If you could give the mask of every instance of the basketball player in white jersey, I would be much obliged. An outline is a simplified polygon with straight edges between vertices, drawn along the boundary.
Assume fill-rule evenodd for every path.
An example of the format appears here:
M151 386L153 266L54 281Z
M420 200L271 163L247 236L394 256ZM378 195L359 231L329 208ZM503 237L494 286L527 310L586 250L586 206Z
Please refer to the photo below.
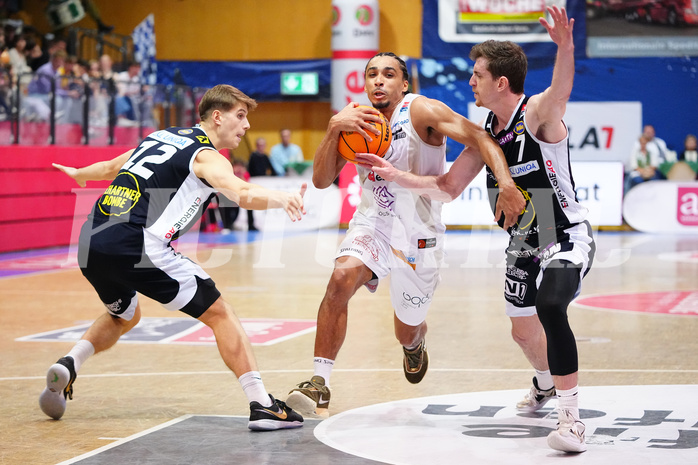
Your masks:
M139 322L141 315L139 294L152 298L169 310L180 311L201 321L212 329L221 357L237 377L250 403L249 428L257 431L301 427L304 418L267 393L258 370L249 340L231 306L222 298L213 281L199 265L176 252L170 243L194 225L215 193L219 192L246 209L283 208L293 221L300 220L305 212L302 199L306 185L294 193L275 191L248 183L235 176L231 162L217 150L237 147L250 125L246 115L256 107L256 101L230 85L218 85L206 92L198 106L202 124L189 128L170 128L152 133L135 149L108 161L96 163L79 169L54 164L83 187L88 180L112 180L111 184L98 200L81 231L78 258L81 271L95 289L106 309L70 351L48 369L45 388L38 399L42 412L57 420L64 415L67 398L72 399L74 381L83 363L94 354L109 349Z
M438 283L445 227L441 220L441 202L429 200L379 176L369 169L359 166L358 171L362 188L361 200L337 255L334 269L318 312L314 354L314 376L291 391L287 400L288 405L306 415L328 416L330 377L335 360L346 335L348 302L361 286L365 286L373 293L380 281L390 275L390 292L394 315L395 334L404 351L403 368L408 382L419 383L427 372L428 360L425 339L427 328L425 318ZM365 71L365 90L373 108L351 103L330 119L328 130L315 154L313 180L316 187L325 189L336 179L346 162L337 152L340 131L357 131L366 137L376 137L378 131L367 122L380 122L379 111L389 120L392 132L392 142L385 158L401 169L419 175L439 175L445 171L446 136L478 149L473 155L479 163L485 162L500 180L497 216L512 225L526 203L513 182L501 151L495 141L481 128L454 112L441 102L408 92L409 78L404 60L391 53L379 53L368 62Z
M531 390L517 406L521 411L534 412L558 394L558 428L547 437L550 448L567 452L582 452L586 450L584 425L580 420L578 404L578 357L575 339L567 319L567 307L580 291L581 281L590 268L595 248L589 223L585 221L586 209L576 199L571 171L567 128L562 119L572 90L574 73L573 19L568 19L565 9L554 6L547 9L555 25L551 25L544 19L540 20L558 49L551 85L544 92L528 97L523 90L528 61L521 47L509 41L487 41L472 48L470 58L475 62L470 82L477 105L491 110L484 123L486 131L498 141L506 156L512 175L528 201L527 208L512 228L500 223L510 234L505 282L506 311L512 323L512 335L536 371ZM459 195L482 167L475 157L463 157L475 148L470 148L457 159L448 173L439 177L415 177L410 173L400 172L378 157L367 155L357 157L370 166L376 174L434 198L448 201ZM492 189L500 178L488 168L488 188Z

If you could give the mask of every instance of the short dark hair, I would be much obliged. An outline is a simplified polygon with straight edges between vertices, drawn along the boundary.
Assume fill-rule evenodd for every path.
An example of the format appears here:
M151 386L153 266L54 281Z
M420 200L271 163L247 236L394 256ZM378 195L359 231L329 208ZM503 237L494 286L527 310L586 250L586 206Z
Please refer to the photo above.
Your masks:
M408 83L410 79L406 64L404 60L392 52L379 52L372 57L367 63L365 68L364 75L365 76L368 70L368 66L373 59L377 57L386 56L391 57L398 61L399 67L401 71L403 76L403 80L408 81Z
M516 43L509 41L488 40L474 46L471 50L469 57L474 61L481 57L487 60L487 69L492 75L496 79L503 76L508 79L510 88L514 94L524 94L524 85L527 72L527 58L522 48Z
M238 89L230 85L222 84L210 89L205 93L198 106L200 118L203 121L209 118L214 110L225 111L230 111L239 103L244 103L247 107L248 111L253 111L257 106L257 102Z

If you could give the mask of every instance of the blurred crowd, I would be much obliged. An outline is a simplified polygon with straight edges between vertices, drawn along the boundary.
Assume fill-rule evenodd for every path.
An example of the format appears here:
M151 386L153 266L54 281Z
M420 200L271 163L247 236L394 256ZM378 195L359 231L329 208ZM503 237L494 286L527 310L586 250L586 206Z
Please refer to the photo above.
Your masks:
M89 94L89 117L91 126L108 126L109 104L113 95L116 124L124 126L137 125L143 111L143 105L147 103L147 87L141 85L139 62L120 64L121 71L117 71L111 56L106 54L97 59L87 61L68 54L66 39L52 35L42 36L32 29L7 22L0 31L0 121L10 118L13 100L13 92L19 92L19 117L25 121L48 121L51 111L51 96L55 93L55 115L57 123L81 124L84 116L84 95Z

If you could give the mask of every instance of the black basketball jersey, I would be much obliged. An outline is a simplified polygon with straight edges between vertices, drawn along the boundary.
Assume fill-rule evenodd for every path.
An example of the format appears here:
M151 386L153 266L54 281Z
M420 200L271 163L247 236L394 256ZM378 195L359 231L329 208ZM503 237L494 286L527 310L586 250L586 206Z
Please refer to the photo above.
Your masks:
M528 247L546 246L563 239L565 229L584 220L588 210L577 201L571 169L568 139L569 134L560 142L552 144L538 140L530 131L526 123L525 114L528 97L524 96L504 129L497 134L493 133L495 114L490 112L485 123L486 131L497 140L504 153L511 175L527 201L526 209L512 228L508 231L512 238L524 241ZM496 180L488 166L487 184L491 206L494 212L498 192ZM500 227L504 223L500 218Z
M195 223L215 193L214 189L194 174L192 168L195 156L203 149L215 149L204 131L199 126L191 128L171 128L154 132L144 139L118 173L113 181L96 203L81 234L81 243L101 252L111 254L140 254L144 249L165 247Z

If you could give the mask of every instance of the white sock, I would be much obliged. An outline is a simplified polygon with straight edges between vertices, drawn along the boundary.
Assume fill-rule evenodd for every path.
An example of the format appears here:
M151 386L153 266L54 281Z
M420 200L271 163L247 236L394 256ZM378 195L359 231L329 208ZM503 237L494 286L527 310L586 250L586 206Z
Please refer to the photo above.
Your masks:
M570 411L575 419L579 419L578 396L578 386L576 386L571 389L567 390L557 390L558 400L558 408Z
M330 376L333 370L334 360L332 360L320 357L314 357L314 376L321 376L325 381L325 385L329 387L330 383Z
M255 371L250 371L239 377L239 381L245 394L250 402L256 401L266 408L272 405L271 400L262 380L259 372Z
M66 356L71 356L74 360L74 368L76 373L78 372L82 364L91 356L95 353L94 347L90 341L84 339L80 339L76 344L70 351Z
M550 370L540 371L535 369L536 373L536 377L538 386L541 390L548 390L554 387L554 382Z

